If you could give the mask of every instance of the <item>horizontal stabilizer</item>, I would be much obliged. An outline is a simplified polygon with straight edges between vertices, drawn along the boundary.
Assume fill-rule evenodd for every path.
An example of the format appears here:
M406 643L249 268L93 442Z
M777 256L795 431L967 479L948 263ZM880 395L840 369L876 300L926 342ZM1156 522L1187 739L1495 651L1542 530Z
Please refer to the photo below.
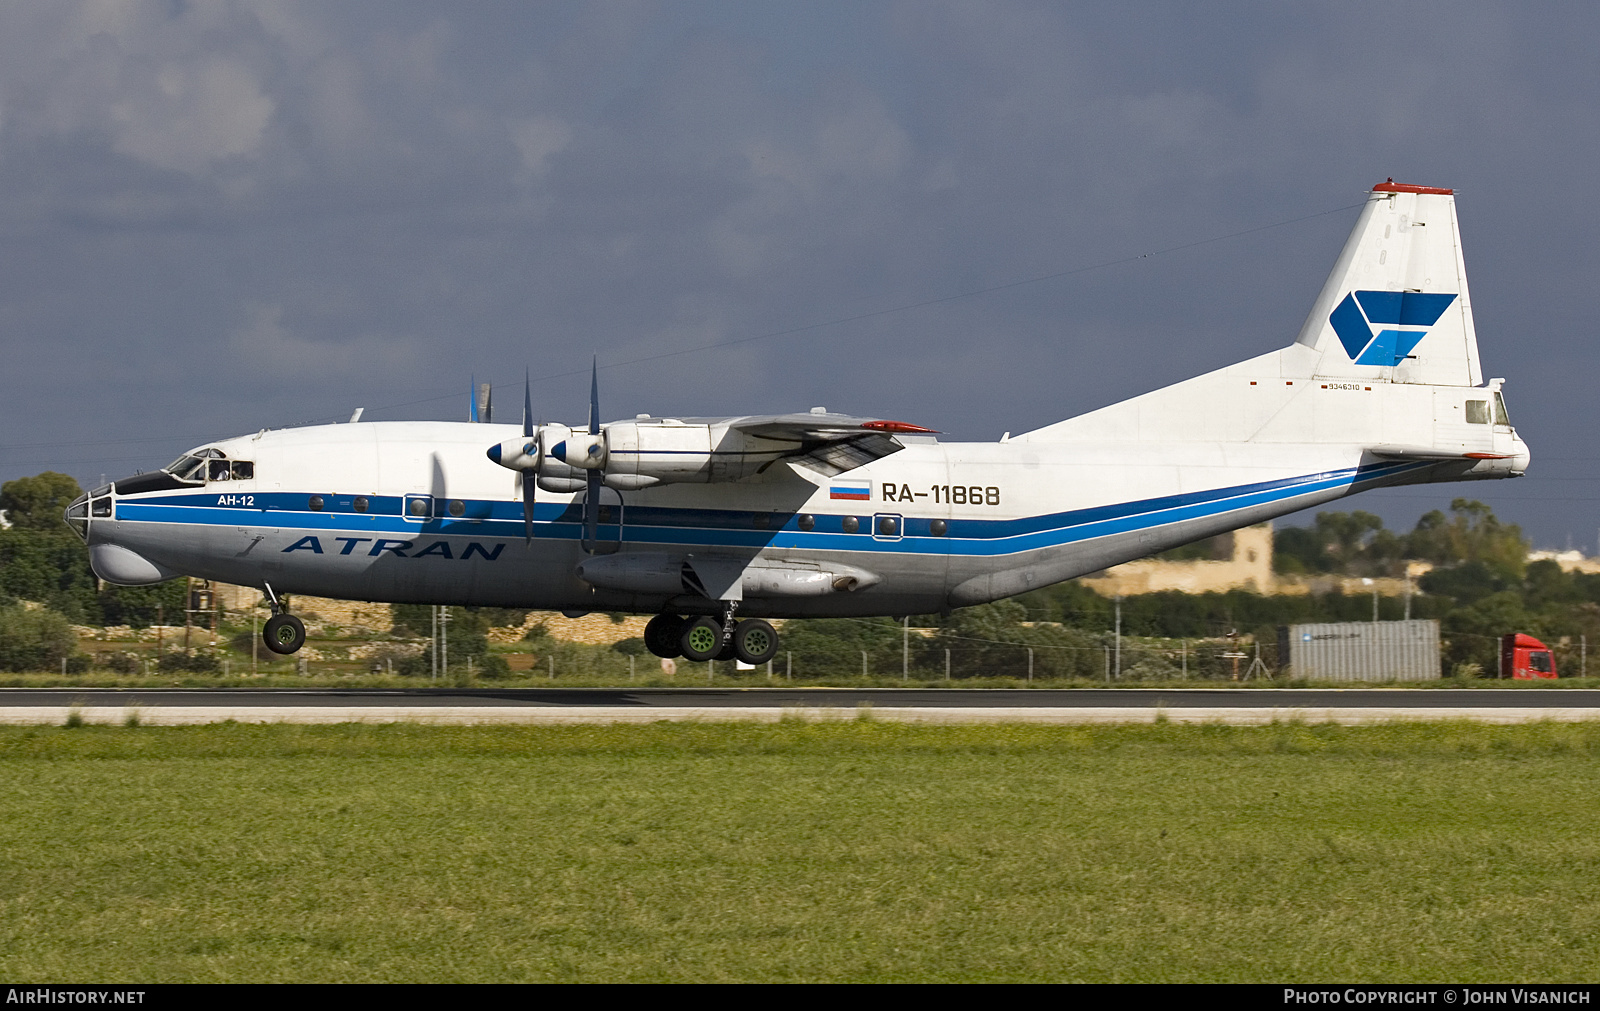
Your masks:
M1457 459L1486 460L1511 459L1514 454L1500 454L1488 452L1464 452L1427 446L1382 445L1369 447L1369 452L1375 455L1393 459L1428 460L1453 460Z

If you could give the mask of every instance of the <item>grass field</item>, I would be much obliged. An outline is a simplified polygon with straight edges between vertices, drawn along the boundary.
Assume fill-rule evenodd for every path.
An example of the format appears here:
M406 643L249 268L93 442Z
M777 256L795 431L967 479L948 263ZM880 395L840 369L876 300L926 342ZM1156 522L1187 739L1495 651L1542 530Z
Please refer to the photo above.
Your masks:
M867 722L552 727L274 726L0 728L0 976L17 981L809 981L1078 980L1093 981L1543 981L1595 979L1600 967L1600 727L1591 724L1326 726L931 727Z

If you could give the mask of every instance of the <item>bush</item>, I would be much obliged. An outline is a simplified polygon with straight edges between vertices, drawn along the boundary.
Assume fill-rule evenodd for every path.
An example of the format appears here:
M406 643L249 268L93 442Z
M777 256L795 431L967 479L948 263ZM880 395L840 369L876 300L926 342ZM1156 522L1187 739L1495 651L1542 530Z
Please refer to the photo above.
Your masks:
M59 671L61 660L76 652L77 640L65 616L43 608L28 608L18 605L0 609L0 669L15 671Z

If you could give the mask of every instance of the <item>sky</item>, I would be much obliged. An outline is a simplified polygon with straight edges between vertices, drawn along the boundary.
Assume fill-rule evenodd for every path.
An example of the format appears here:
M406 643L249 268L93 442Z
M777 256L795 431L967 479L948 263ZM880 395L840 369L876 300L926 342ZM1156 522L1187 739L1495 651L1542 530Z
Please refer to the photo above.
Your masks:
M471 381L495 383L498 420L518 421L525 369L541 420L584 421L591 358L599 360L603 416L769 413L813 407L912 421L969 441L1029 430L1291 343L1337 255L1368 187L1384 179L1455 188L1485 375L1504 376L1512 419L1534 452L1530 475L1517 481L1396 489L1345 500L1402 530L1459 495L1482 499L1544 547L1595 549L1600 523L1593 324L1600 92L1600 8L1587 4L808 2L730 3L72 2L0 2L0 481L56 469L89 484L161 466L194 444L260 429L348 419L465 419Z

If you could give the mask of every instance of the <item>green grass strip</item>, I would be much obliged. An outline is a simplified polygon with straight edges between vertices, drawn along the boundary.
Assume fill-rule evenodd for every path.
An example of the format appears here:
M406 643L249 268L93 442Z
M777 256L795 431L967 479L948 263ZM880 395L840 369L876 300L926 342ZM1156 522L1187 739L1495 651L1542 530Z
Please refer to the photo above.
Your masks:
M1249 981L1254 980L1531 981L1592 979L1600 968L1600 726L1465 724L1060 727L1003 725L933 727L868 721L481 728L398 725L0 728L0 975L64 981L871 981L920 980Z

